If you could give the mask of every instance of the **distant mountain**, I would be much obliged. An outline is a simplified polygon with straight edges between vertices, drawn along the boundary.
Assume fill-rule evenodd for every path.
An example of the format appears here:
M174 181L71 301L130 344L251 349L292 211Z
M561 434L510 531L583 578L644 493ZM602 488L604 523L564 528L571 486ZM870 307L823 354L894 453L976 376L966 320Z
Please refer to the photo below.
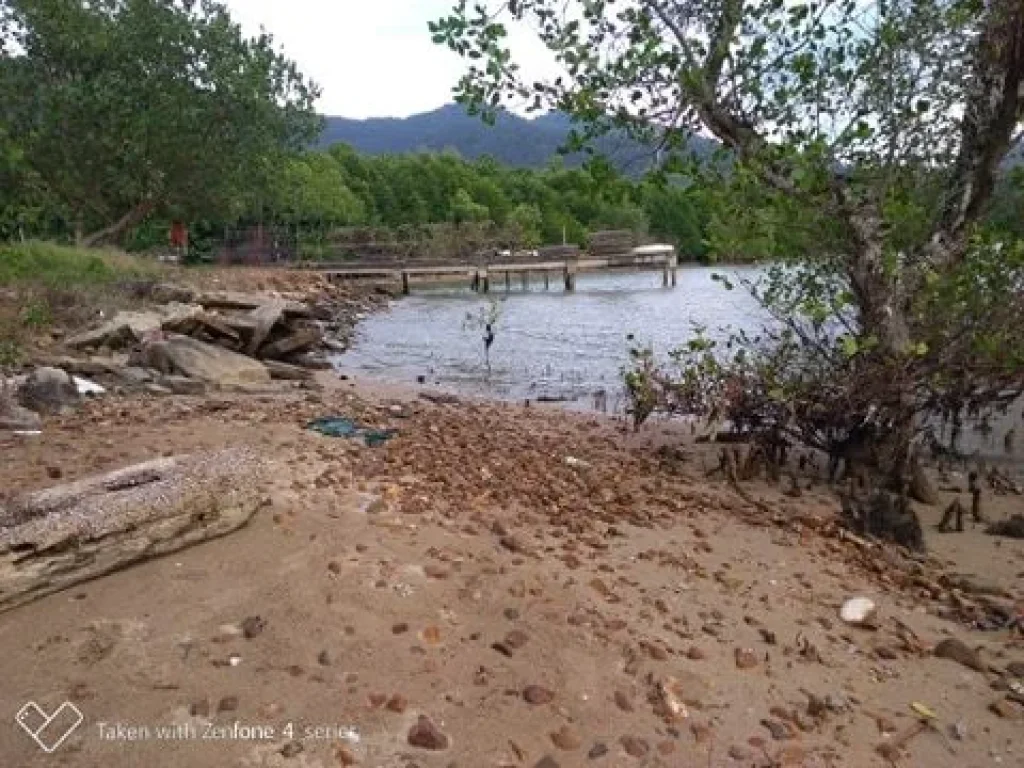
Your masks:
M571 120L565 114L551 113L530 120L504 111L493 126L484 124L479 117L467 115L460 105L450 104L433 111L404 118L374 118L358 120L327 116L325 129L318 143L323 148L342 141L367 154L396 154L409 152L454 150L468 160L488 155L507 165L515 167L542 167L557 154L572 128ZM653 151L620 134L612 134L599 140L596 147L625 173L640 173L652 163ZM717 145L712 140L695 138L691 146L700 155L711 154ZM576 154L565 157L566 165L578 166L587 156Z

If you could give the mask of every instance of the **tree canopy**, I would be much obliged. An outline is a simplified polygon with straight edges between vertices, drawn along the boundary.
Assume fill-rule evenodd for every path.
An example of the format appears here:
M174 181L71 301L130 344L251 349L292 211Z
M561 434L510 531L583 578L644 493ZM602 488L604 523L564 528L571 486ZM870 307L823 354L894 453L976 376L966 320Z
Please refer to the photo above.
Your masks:
M758 339L736 338L732 356L708 358L708 346L683 349L677 373L659 376L663 406L707 411L722 406L735 422L756 418L771 443L785 435L836 450L856 439L870 446L866 457L878 490L872 503L892 508L892 492L904 500L920 437L934 417L997 406L1024 389L1024 335L1006 311L1020 312L1024 270L1019 247L983 236L979 227L1007 152L1017 141L1024 112L1024 5L1017 0L795 0L638 0L634 2L519 0L503 5L458 3L448 16L429 25L435 41L469 58L468 70L457 86L458 99L486 117L508 100L570 113L580 122L580 142L620 126L672 150L693 133L715 136L733 155L727 202L750 201L732 209L733 228L717 227L720 247L759 250L782 259L760 285L750 286L779 321ZM547 81L527 82L507 42L510 22L531 27L557 59L561 74ZM721 393L715 405L688 392Z
M13 183L19 193L48 203L60 216L74 223L87 243L117 235L155 210L188 215L229 215L277 174L283 154L303 147L317 135L320 123L313 110L318 88L301 76L295 65L276 50L269 34L247 40L222 4L208 0L8 0L0 9L0 124L7 126L7 139L19 150Z

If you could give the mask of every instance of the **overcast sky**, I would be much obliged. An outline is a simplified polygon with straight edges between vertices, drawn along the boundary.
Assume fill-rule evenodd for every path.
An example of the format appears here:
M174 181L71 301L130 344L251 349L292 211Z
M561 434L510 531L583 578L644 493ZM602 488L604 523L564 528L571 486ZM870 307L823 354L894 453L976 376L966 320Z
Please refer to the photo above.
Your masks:
M426 22L447 15L453 4L452 0L225 0L246 33L257 34L262 24L288 56L298 62L301 70L321 86L323 93L319 106L321 113L356 118L379 116L401 117L434 109L452 100L451 89L468 64L443 46L432 44ZM547 66L546 50L527 30L514 31L512 39L520 63L527 72L540 74Z

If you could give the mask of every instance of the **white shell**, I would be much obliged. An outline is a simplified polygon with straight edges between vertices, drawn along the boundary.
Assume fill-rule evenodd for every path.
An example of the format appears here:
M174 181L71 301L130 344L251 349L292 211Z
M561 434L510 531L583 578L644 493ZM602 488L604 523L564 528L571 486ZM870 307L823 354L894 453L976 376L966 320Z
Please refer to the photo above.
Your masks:
M840 616L843 621L849 624L858 625L863 624L870 620L877 609L876 604L868 598L862 597L856 597L845 601L840 610Z

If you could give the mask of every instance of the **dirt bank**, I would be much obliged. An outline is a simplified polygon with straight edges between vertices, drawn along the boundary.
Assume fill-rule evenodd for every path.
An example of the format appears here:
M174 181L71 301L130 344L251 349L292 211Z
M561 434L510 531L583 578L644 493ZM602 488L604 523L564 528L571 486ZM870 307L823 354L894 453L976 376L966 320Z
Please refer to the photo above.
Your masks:
M0 763L21 766L422 766L872 766L889 764L878 746L903 764L945 766L1024 765L1020 708L1006 696L1024 662L1020 634L973 629L964 622L986 616L984 596L952 586L950 573L969 576L977 589L1022 599L1024 542L991 538L977 529L945 536L932 533L937 511L923 510L933 557L917 561L843 540L830 521L836 502L821 485L791 499L768 487L749 488L771 514L704 477L696 448L658 452L656 434L622 435L615 423L548 409L481 403L438 404L321 374L319 391L290 388L255 396L106 398L46 422L42 435L0 441L0 487L25 491L154 458L239 446L260 454L265 469L250 490L265 497L265 507L239 532L30 603L1 615ZM49 713L67 699L80 708L85 721L49 756L12 721L27 700ZM333 414L400 432L376 448L304 429L310 419ZM842 601L859 594L879 604L876 629L845 626L837 615ZM965 643L971 667L930 652L950 636ZM934 726L895 747L918 724L915 702L935 712ZM999 517L1019 508L1019 497L991 499L990 514Z

